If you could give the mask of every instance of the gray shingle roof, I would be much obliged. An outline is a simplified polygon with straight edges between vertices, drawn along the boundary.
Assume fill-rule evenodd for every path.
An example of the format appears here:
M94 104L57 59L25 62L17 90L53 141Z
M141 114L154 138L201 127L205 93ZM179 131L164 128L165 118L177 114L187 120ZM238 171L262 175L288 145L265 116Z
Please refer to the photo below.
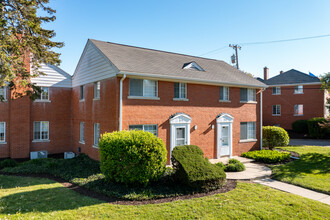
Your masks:
M177 78L182 80L207 81L221 84L236 85L244 85L254 87L266 87L266 85L240 71L223 61L198 57L174 53L150 49L136 47L101 41L95 40L90 40L121 72L129 72L139 74L146 74L171 78ZM201 71L189 69L182 69L183 65L192 62L196 62L205 71Z
M301 72L294 69L292 69L288 71L271 78L263 82L268 85L280 85L295 84L312 83L316 83L320 82L320 79L316 77L311 76Z

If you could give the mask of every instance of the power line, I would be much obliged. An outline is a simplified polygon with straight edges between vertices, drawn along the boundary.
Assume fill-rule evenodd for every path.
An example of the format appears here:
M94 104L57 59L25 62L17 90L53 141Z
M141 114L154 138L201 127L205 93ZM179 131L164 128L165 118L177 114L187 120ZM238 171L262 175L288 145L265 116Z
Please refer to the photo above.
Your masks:
M226 46L224 46L220 48L210 51L200 55L198 56L203 56L211 53L218 52L220 51L228 48L227 44Z

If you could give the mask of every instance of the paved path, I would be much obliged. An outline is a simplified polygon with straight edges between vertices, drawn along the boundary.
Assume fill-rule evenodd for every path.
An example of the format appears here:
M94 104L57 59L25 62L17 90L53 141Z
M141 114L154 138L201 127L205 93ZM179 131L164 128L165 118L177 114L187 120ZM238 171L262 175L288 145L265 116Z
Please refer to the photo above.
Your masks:
M320 193L310 190L301 187L286 183L278 181L269 178L266 178L262 179L254 180L253 182L261 184L273 188L290 193L298 195L304 197L314 200L330 205L330 196L326 194Z
M325 146L330 147L330 140L326 140L310 139L290 139L289 145L299 145L316 146Z

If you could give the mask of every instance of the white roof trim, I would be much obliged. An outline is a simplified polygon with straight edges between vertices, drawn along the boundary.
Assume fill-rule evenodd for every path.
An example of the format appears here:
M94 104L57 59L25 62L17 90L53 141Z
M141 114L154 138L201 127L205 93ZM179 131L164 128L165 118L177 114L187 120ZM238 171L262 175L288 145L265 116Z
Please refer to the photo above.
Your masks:
M272 85L268 85L268 87L278 87L287 86L291 86L306 85L320 85L323 83L319 82L315 82L311 83L302 83L288 84L280 84Z

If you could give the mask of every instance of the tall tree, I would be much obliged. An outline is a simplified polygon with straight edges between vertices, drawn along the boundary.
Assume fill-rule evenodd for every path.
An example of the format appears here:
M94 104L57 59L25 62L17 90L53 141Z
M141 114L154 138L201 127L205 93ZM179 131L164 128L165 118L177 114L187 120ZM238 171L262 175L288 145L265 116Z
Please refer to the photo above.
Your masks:
M33 98L38 93L40 93L40 89L32 84L30 78L44 74L38 70L41 63L56 65L60 64L59 54L51 50L54 48L61 48L64 44L61 42L55 42L51 40L55 35L54 30L43 29L42 24L54 21L56 18L54 14L56 11L45 5L49 4L49 0L0 0L0 49L0 86L8 85L13 92L14 97L19 97L24 95L28 95ZM39 16L37 12L41 12Z

